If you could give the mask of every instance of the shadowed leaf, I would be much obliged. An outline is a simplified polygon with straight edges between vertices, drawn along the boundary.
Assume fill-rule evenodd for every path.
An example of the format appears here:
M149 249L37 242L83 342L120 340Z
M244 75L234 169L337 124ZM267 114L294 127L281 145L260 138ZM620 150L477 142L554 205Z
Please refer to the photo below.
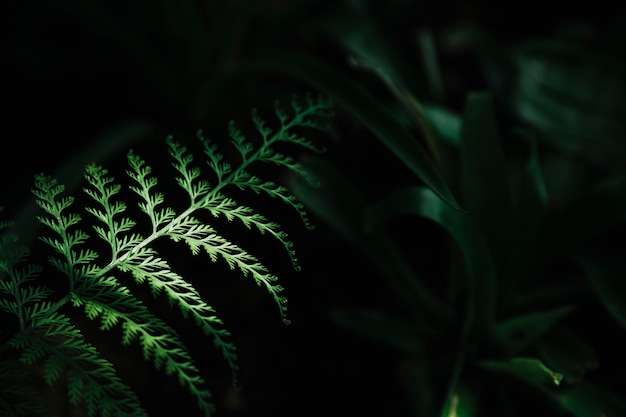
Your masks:
M509 319L497 325L495 329L495 337L502 346L507 354L512 355L518 354L536 341L541 336L573 310L574 306L565 306L551 310L520 315Z
M625 266L623 255L609 254L607 252L593 256L579 257L575 260L583 267L590 285L606 310L616 322L626 329L626 264Z
M626 100L626 85L623 79L625 64L621 57L608 55L571 42L544 39L524 42L514 50L513 57L517 74L509 98L510 107L526 122L540 131L543 139L561 151L581 156L592 163L611 169L623 167L626 162L626 143L623 139L626 134Z
M548 368L541 360L534 358L517 357L507 361L487 360L479 361L479 366L494 372L502 372L507 373L523 380L537 386L542 387L548 385L559 385L563 377L563 375Z
M458 114L451 110L433 103L424 103L422 106L423 112L437 133L438 137L453 145L459 146L461 141L462 121L462 117Z
M496 121L495 104L490 92L472 92L467 97L463 116L462 135L460 151L462 167L461 176L463 191L463 205L470 215L476 222L492 250L500 251L510 226L511 205L510 196L510 188L507 164L501 143L499 128Z
M496 293L496 274L491 255L483 239L472 220L466 215L454 210L447 205L430 190L423 187L405 187L393 191L384 199L373 207L368 216L368 222L375 224L383 223L386 219L401 214L417 215L428 219L443 227L454 239L461 249L463 253L469 280L470 292L469 297L468 312L466 316L466 332L472 329L481 333L490 333L493 325Z
M454 388L454 389L447 401L445 406L440 416L443 417L473 417L477 415L477 403L476 386L473 385L461 380Z
M534 348L538 351L539 355L549 367L559 370L564 376L564 382L571 383L579 382L589 370L595 370L598 366L598 359L592 347L573 331L564 325L560 325L551 329L534 344Z
M576 417L616 417L626 415L626 404L623 399L617 396L600 386L587 382L583 382L575 385L558 396L557 398L564 407Z
M517 130L512 132L519 141L520 148L511 156L508 166L511 177L511 188L512 218L507 241L507 251L502 262L504 279L500 280L500 292L499 309L504 314L515 311L518 300L518 285L532 267L529 263L528 254L534 246L547 210L548 196L542 168L539 159L535 135L526 130Z
M415 75L420 69L414 67L406 55L391 38L391 34L382 27L379 21L355 8L348 10L340 6L335 8L333 12L327 14L316 23L319 30L328 35L330 41L336 43L342 47L355 66L373 71L383 78L385 82L413 92L425 93L424 79Z
M303 81L332 98L339 106L344 108L366 127L397 157L422 181L451 206L460 210L458 203L422 145L385 105L369 92L365 86L358 83L351 78L332 66L308 54L291 51L269 51L264 53L262 58L250 62L250 66L258 70L263 70L287 75Z
M436 297L421 281L410 264L397 249L396 245L381 227L368 227L365 221L365 209L364 198L356 191L356 187L331 165L322 161L311 158L302 163L321 183L321 188L315 189L294 177L290 184L291 191L310 211L333 227L366 256L377 270L384 276L412 314L418 329L432 329L432 325L428 322L427 317L450 316L449 308Z

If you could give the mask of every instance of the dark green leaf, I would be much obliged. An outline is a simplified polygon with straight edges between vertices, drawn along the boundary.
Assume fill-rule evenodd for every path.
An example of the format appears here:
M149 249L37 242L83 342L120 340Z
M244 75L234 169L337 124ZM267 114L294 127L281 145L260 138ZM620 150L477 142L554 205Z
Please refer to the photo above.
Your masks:
M564 381L568 383L576 383L580 381L588 371L596 369L598 365L598 359L592 347L587 343L577 334L574 331L563 325L560 325L553 328L534 344L534 348L549 367L559 370L564 376Z
M543 387L549 385L559 385L563 377L563 375L550 369L540 360L536 358L517 357L507 361L487 360L480 361L478 364L484 368L494 372L503 372L514 376L531 384L539 387Z
M511 230L512 240L520 252L526 250L534 241L544 218L548 201L548 196L542 168L539 160L536 137L530 132L521 130L516 132L527 152L520 152L522 160L518 166L512 162L509 165L512 171L512 195L514 219Z
M477 392L476 386L463 380L459 380L447 400L443 410L440 415L440 417L473 417L477 415L478 400L476 390Z
M574 258L583 267L590 285L606 310L614 320L626 330L626 264L624 260L623 254L611 254L604 252L605 253Z
M349 9L341 5L335 7L331 12L327 13L316 23L316 27L323 33L327 34L331 41L341 46L355 66L372 71L378 75L386 84L395 86L402 90L407 90L420 95L425 92L421 68L416 68L408 58L406 54L393 39L390 31L386 31L378 21L370 15L355 7Z
M587 382L582 382L561 393L557 398L564 408L577 417L616 417L626 415L626 402L621 398L598 385Z
M506 263L503 269L503 274L507 278L501 280L500 301L499 310L505 312L515 309L519 281L528 274L528 269L532 267L527 258L531 248L535 245L546 213L548 198L542 167L539 160L536 137L526 130L516 130L512 133L518 140L519 149L512 153L508 167L511 177L512 220L507 244Z
M430 123L421 104L416 95L420 97L427 95L423 92L424 88L417 85L420 78L416 76L417 69L412 68L411 64L384 32L371 17L361 13L347 13L338 11L337 15L324 19L320 30L329 34L333 40L343 46L355 66L373 72L389 90L397 100L407 118L411 121L412 127L422 132L426 150L443 176L451 173L442 171L448 167L445 144L442 144L437 132ZM440 71L432 33L425 29L418 35L425 68L425 77L430 81L428 84L434 97L441 99L444 94ZM445 179L450 180L449 174Z
M330 97L340 106L346 109L361 123L369 129L372 133L422 181L451 206L460 210L459 206L440 173L435 166L421 144L384 104L371 94L365 86L358 83L332 66L308 54L291 51L278 51L272 52L266 51L261 58L248 63L253 68L286 75L301 80Z
M424 103L422 107L424 114L438 134L438 137L456 146L460 145L461 140L462 120L461 116L453 111L442 106L431 103Z
M534 342L558 322L571 312L575 308L572 306L565 306L547 311L536 312L520 315L509 319L499 324L495 328L495 336L497 341L504 349L507 354L512 355L519 354Z
M609 56L574 43L547 39L539 41L528 41L519 46L514 54L517 73L516 81L510 95L510 105L519 116L542 133L543 138L563 152L579 155L593 163L612 169L623 167L626 160L626 143L623 139L626 132L626 85L623 79L625 64L621 57Z
M476 222L491 248L499 251L507 238L510 225L511 208L509 176L500 138L499 127L497 123L494 100L490 92L472 92L467 97L463 117L461 149L461 161L462 165L461 176L463 191L463 205L470 215Z
M513 60L507 46L502 44L498 34L484 26L480 26L470 22L465 22L460 24L455 28L453 33L458 43L471 45L476 51L478 60L483 69L485 78L489 85L491 90L497 93L499 97L509 90L515 68Z
M407 259L396 249L396 245L383 229L376 227L367 227L364 218L365 205L363 197L356 191L356 187L334 167L320 160L309 159L302 164L322 183L320 188L314 189L297 178L292 178L290 186L294 195L314 213L333 227L366 256L372 264L387 280L416 320L416 326L421 329L432 328L427 318L450 316L449 308L438 299L421 281Z
M483 239L472 220L467 215L454 210L439 199L431 190L424 187L406 187L392 191L384 200L373 206L367 218L370 224L379 224L392 217L401 214L406 214L422 216L440 225L451 235L462 250L469 279L470 297L466 319L467 331L472 327L480 333L490 333L493 325L496 293L496 273L491 255Z

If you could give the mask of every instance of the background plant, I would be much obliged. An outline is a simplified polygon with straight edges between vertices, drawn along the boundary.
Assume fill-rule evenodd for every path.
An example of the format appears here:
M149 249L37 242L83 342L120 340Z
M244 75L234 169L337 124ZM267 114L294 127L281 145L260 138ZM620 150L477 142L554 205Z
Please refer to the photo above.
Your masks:
M77 188L74 161L106 162L130 144L157 166L165 162L157 151L165 132L184 138L199 125L212 132L225 126L226 118L247 119L248 109L314 86L338 101L337 135L325 158L351 184L360 184L367 202L379 201L388 190L424 184L449 203L463 205L454 162L441 159L458 153L455 142L469 92L488 90L493 96L499 128L506 130L522 126L536 136L537 156L546 186L549 210L563 205L596 180L621 171L619 164L622 112L620 62L624 52L623 11L612 5L570 5L565 9L548 9L539 1L514 8L498 2L372 1L279 1L217 2L127 2L123 4L61 1L12 3L3 16L5 73L12 81L4 93L10 105L4 125L7 132L28 130L28 140L15 141L12 159L21 162L26 175L17 175L3 164L3 194L11 196L6 218L16 218L21 236L34 236L37 225L27 211L32 174L41 171L54 172L69 189ZM286 328L272 319L275 309L264 304L265 294L231 279L207 288L240 345L242 391L218 390L217 397L233 415L252 413L292 414L303 410L349 412L385 413L391 406L399 414L409 414L400 375L406 370L403 354L353 335L328 317L332 307L366 306L405 314L386 281L372 273L370 259L338 237L334 229L319 222L317 231L293 238L304 243L299 256L306 275L319 285L306 278L290 283L292 321L298 325ZM417 222L410 244L400 245L434 293L443 297L446 279L429 281L423 277L446 275L450 239L435 223L404 215L408 222ZM623 385L612 369L623 366L617 326L603 333L578 308L567 320L596 351L600 366L585 376L617 388ZM500 133L507 158L524 163L530 150L517 133ZM154 384L148 388L155 408L164 409L173 386ZM614 326L600 306L591 301L586 306L608 326ZM605 243L620 233L621 226L594 240ZM184 264L185 276L194 277L197 267ZM322 381L315 390L307 389L310 379ZM428 126L438 129L435 136L425 133ZM215 382L217 386L231 386L228 380ZM440 378L446 380L450 374L444 368ZM590 217L583 214L578 227Z
M602 362L610 369L623 359L597 347L598 335L583 322L613 322L615 333L623 332L624 266L620 258L619 228L623 227L625 189L623 123L612 114L622 112L609 95L599 113L584 113L598 97L590 92L608 82L614 90L624 87L620 79L602 71L612 55L604 51L587 60L585 48L572 41L558 40L521 43L510 57L483 31L467 27L467 42L476 41L499 101L484 91L469 91L460 112L440 103L434 95L424 95L404 76L407 72L384 33L377 31L370 14L348 16L351 25L326 26L328 33L342 45L357 68L374 74L389 93L378 98L347 78L343 70L316 60L318 71L290 62L292 73L333 92L405 166L405 173L396 169L377 171L378 183L358 177L331 165L310 161L327 187L324 198L295 183L298 195L336 230L364 254L395 294L387 296L404 305L402 310L392 302L383 309L345 307L333 311L336 322L400 352L403 387L415 415L527 415L541 408L564 415L622 415L625 410L619 374L597 379L596 368ZM584 176L577 177L554 167L557 160ZM437 71L436 56L432 56L427 69ZM380 110L383 99L393 111ZM584 150L592 136L594 149ZM592 75L600 73L608 78L601 81ZM402 412L397 408L389 403L390 412ZM365 167L352 167L351 171L363 172ZM437 73L430 75L432 80L442 79ZM576 89L567 86L575 80Z

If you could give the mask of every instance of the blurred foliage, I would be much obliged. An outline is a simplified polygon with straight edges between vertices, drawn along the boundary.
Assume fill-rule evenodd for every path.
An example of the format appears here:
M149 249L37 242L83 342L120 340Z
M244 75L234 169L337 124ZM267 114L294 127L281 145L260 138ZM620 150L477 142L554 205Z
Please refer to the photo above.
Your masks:
M547 410L556 415L596 416L624 406L624 302L623 225L626 200L624 163L626 154L624 102L625 8L603 2L551 10L538 1L520 4L450 1L283 1L277 0L120 2L60 0L13 2L6 6L3 22L8 111L4 128L17 135L11 157L25 168L23 177L4 165L2 193L16 197L8 211L23 212L32 175L41 170L67 171L65 183L72 183L71 167L92 159L103 163L128 145L151 150L150 142L166 133L220 130L227 118L246 119L251 106L264 107L293 94L316 89L338 103L334 141L320 161L302 154L302 162L321 177L322 188L314 192L298 182L292 184L322 224L300 255L306 277L286 284L295 316L290 332L241 321L242 349L258 349L241 368L257 369L242 377L242 393L222 392L221 411L232 415L326 411L428 416L523 415ZM254 340L271 336L277 343L269 353ZM240 309L232 307L234 322Z

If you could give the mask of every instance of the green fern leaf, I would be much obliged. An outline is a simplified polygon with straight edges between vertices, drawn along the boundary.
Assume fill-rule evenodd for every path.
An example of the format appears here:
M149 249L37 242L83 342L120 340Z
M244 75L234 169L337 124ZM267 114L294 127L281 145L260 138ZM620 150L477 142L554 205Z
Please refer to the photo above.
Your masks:
M53 413L46 407L38 396L33 380L25 368L15 361L10 360L0 361L0 414L4 417L21 417L25 416L40 417L53 417Z
M146 360L173 377L196 399L199 409L209 417L215 410L206 382L176 330L157 317L123 282L130 277L140 284L148 285L154 297L164 297L213 341L230 367L235 385L238 368L236 349L222 321L192 283L176 273L154 243L161 238L185 244L193 256L204 252L212 262L225 262L229 267L252 279L272 296L284 322L288 323L286 302L276 275L252 252L227 238L213 225L203 221L202 212L242 224L246 229L268 236L281 244L295 268L299 269L292 243L281 226L250 206L239 205L229 194L228 189L250 191L276 199L294 210L311 229L305 209L285 187L252 174L252 164L267 163L279 166L307 178L307 174L293 158L276 150L280 142L315 151L322 151L295 131L302 128L326 129L321 120L331 116L332 103L324 98L307 96L303 103L293 99L291 115L276 106L279 128L274 131L254 109L251 118L261 140L248 140L232 122L227 126L230 138L240 157L239 163L225 160L217 145L198 130L197 137L205 157L204 166L197 166L192 152L168 135L165 142L176 174L175 180L188 198L188 207L179 212L165 205L166 195L158 190L159 183L150 166L132 150L127 153L128 168L126 172L132 183L127 188L140 198L136 204L145 219L128 216L130 204L122 199L124 186L104 168L95 164L86 165L84 192L91 205L80 208L72 196L65 195L65 187L48 175L36 175L33 193L44 215L36 217L49 233L38 238L54 252L47 262L68 278L67 294L55 294L48 288L33 283L44 268L27 262L28 249L19 245L17 237L3 231L11 222L0 222L0 311L17 316L19 329L0 350L12 349L20 352L19 360L23 365L43 364L45 384L66 383L70 404L83 404L88 416L133 417L146 415L135 393L118 378L113 365L104 359L95 347L87 342L80 331L60 309L67 306L82 309L89 320L98 320L103 332L120 326L122 345L138 344ZM0 394L0 409L15 414L22 411L45 415L44 411L20 401L12 408ZM81 209L90 215L91 224L79 214ZM108 251L95 250L104 243ZM211 179L202 171L208 167ZM144 228L142 219L151 227ZM85 231L89 224L93 233Z
M75 406L84 401L90 417L102 415L105 407L114 409L116 416L133 417L146 416L137 398L130 388L123 384L116 374L112 364L103 359L98 351L85 341L80 331L70 323L69 318L55 312L38 322L37 326L16 335L9 343L13 347L23 351L19 361L30 366L44 358L44 379L47 384L53 384L59 379L62 373L67 372L70 402ZM76 387L80 387L80 393L76 392Z
M170 302L177 305L185 317L192 316L196 323L202 330L206 334L213 337L214 343L221 351L233 373L235 379L238 367L236 363L236 350L234 345L225 340L231 335L226 329L217 329L215 325L222 325L222 320L216 317L214 309L203 300L197 290L188 282L171 270L166 261L158 257L158 253L150 248L146 248L131 260L120 265L120 269L130 271L137 281L141 283L148 279L154 295L165 292Z

